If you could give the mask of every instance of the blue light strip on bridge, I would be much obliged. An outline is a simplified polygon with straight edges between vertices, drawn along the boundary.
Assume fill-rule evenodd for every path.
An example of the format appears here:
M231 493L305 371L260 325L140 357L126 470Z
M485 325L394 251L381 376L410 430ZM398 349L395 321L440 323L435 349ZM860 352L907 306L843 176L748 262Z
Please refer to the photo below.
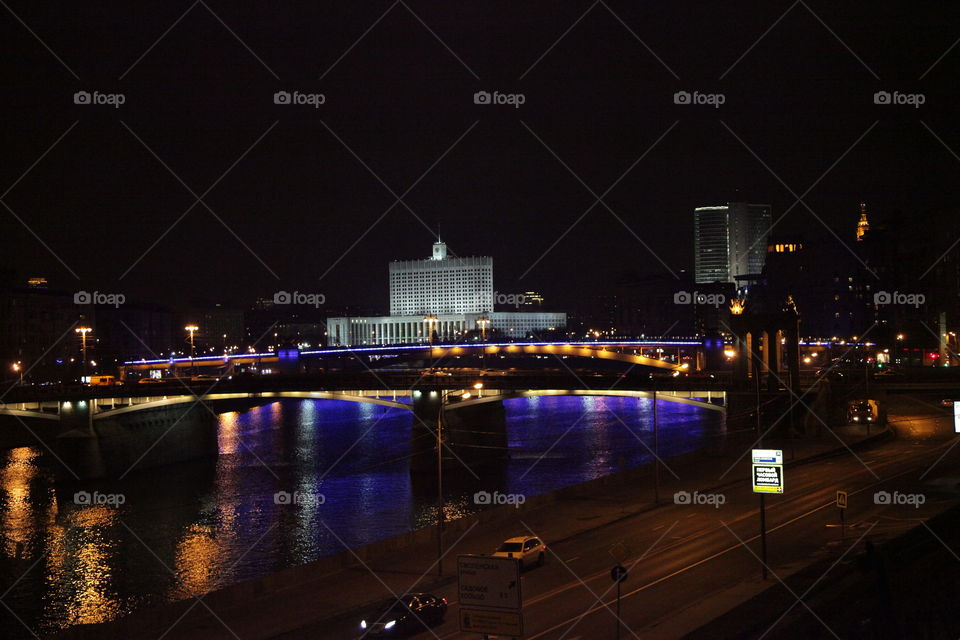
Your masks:
M661 346L668 347L691 346L702 346L702 342L694 340L637 340L635 341L615 341L541 342L446 344L431 345L424 343L409 345L386 345L354 348L346 347L306 351L302 351L299 355L328 355L405 350L468 348L542 346L572 347L581 346ZM192 359L188 357L147 360L125 361L124 365L175 363L220 360L226 361L234 359L266 357L278 357L277 352L250 354L237 354L197 357Z

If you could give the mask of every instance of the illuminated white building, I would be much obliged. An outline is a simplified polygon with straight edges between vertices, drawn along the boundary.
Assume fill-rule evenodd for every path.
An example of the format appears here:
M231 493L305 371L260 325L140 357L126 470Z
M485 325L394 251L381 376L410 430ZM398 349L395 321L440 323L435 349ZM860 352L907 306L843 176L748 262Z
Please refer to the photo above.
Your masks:
M390 264L390 316L329 318L327 324L327 342L329 346L375 345L423 343L431 341L431 328L435 341L456 342L466 333L484 328L489 332L496 330L507 339L524 339L531 333L566 328L566 314L551 312L511 312L493 311L496 294L493 288L493 261L491 257L448 257L446 244L438 240L433 246L432 257L421 260L395 261Z
M493 285L493 262L491 257L448 257L446 244L438 240L433 246L432 258L421 260L395 261L389 265L390 316L489 313L493 311L494 294Z

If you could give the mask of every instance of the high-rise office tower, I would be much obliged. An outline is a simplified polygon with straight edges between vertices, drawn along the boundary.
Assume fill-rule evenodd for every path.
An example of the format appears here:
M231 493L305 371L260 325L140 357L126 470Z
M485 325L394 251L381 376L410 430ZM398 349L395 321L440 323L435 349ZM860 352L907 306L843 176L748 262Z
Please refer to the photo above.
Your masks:
M737 284L737 278L760 274L763 269L772 217L770 205L733 202L725 205L695 208L695 279L697 283L728 282Z

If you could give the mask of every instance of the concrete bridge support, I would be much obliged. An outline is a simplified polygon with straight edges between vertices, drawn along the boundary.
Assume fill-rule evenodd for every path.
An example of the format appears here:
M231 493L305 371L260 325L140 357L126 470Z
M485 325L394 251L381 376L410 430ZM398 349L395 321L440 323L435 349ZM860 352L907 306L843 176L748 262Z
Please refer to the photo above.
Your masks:
M205 407L199 404L180 404L97 418L89 417L89 407L84 412L79 406L72 416L61 414L61 419L67 418L66 429L56 440L55 451L65 467L65 477L74 479L117 478L133 472L204 457L217 455L217 418Z
M445 445L443 451L444 464L462 465L458 458L467 464L480 464L507 456L507 441L505 409L499 398L458 408L456 400L452 404L441 389L418 389L413 398L413 426L411 434L411 472L436 472L437 458L436 440L438 427Z

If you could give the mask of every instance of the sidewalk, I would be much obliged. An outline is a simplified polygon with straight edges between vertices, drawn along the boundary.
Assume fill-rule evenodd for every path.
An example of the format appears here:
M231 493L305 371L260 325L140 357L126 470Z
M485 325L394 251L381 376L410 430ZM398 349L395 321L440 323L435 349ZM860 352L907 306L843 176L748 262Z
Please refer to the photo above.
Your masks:
M425 542L347 569L312 575L310 565L282 571L269 577L235 585L206 595L200 605L193 599L139 611L111 623L72 628L58 638L149 638L153 640L173 626L165 638L203 639L235 637L227 628L242 631L243 638L272 638L322 620L338 620L354 616L390 596L386 586L397 594L412 590L427 591L455 582L453 571L457 554L490 552L507 536L526 533L520 519L535 531L543 533L550 545L656 508L652 467L644 466L534 499L519 509L509 506L499 507L452 522L445 535L444 577L437 577L434 563L437 554L435 538L427 537ZM674 491L712 491L749 480L749 450L755 437L752 431L733 435L707 449L666 460L661 472L660 504L672 503ZM846 452L846 447L826 432L817 439L792 440L765 439L764 448L783 448L787 467ZM859 448L893 435L874 426L868 438L865 426L840 427L833 432L848 446ZM343 560L355 560L348 550Z

